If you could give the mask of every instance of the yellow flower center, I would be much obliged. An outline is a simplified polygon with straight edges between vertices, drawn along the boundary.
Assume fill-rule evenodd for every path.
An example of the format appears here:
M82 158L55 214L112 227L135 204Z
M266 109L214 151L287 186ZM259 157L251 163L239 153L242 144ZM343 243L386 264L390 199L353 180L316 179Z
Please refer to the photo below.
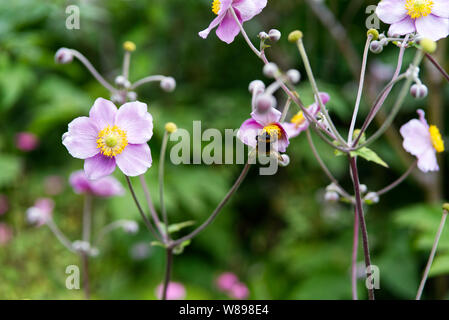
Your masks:
M433 146L437 152L443 152L445 149L443 140L441 134L439 130L435 125L431 125L429 128L431 139Z
M270 124L272 125L265 126L262 133L263 135L266 134L271 138L273 137L277 137L278 141L282 136L282 134L281 130L278 125L274 124Z
M407 14L413 19L415 19L427 16L431 14L434 3L432 0L407 0L406 3L405 7L408 11Z
M299 111L298 113L291 118L291 123L295 124L296 126L297 127L304 123L305 119L304 115L302 111Z
M115 126L111 127L109 125L102 130L98 133L97 143L97 147L103 155L111 158L123 152L123 151L128 144L126 132Z
M220 10L220 4L221 6L220 0L214 0L212 4L212 12L216 14L217 16Z

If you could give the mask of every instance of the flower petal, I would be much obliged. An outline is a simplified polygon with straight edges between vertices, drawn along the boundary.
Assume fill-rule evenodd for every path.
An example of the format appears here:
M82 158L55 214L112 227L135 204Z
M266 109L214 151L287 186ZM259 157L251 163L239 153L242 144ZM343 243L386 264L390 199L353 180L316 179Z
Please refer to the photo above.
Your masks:
M288 134L282 124L278 123L276 123L281 130L281 138L278 142L278 151L282 153L286 152L286 150L290 142L289 143L289 138Z
M124 174L128 176L136 176L146 173L147 169L151 167L152 163L151 152L149 146L145 143L143 144L130 144L126 147L122 153L116 156L116 161L117 165Z
M95 180L101 178L110 174L115 170L116 164L116 159L107 157L101 154L97 154L96 156L86 159L84 163L84 170L89 180Z
M147 112L147 104L136 101L127 103L121 106L116 114L115 124L122 130L126 131L127 139L129 143L134 144L139 144L146 143L152 137L153 131L153 119L150 113Z
M418 158L418 162L417 164L419 169L424 172L434 171L438 171L439 170L438 161L437 163L436 151L430 149L425 152L417 157Z
M445 18L449 18L449 2L446 0L433 0L434 6L433 4L432 10L432 14L436 15L437 16Z
M229 44L233 42L235 38L239 33L240 29L238 25L234 19L232 14L230 13L232 12L227 11L223 19L218 27L216 31L217 36L223 41ZM242 22L239 11L238 10L234 10L240 22L241 24Z
M411 33L416 31L415 20L412 19L408 16L406 17L400 21L392 24L389 29L389 34L405 35L406 34Z
M124 190L122 186L118 180L111 176L107 176L105 177L91 182L92 193L97 196L102 197L109 197L118 195L122 195L124 194Z
M255 110L251 113L251 117L259 123L260 125L265 126L278 122L280 120L282 113L278 110L274 108L270 108L270 109L263 113L261 113L256 110Z
M108 125L113 126L114 124L115 116L117 111L117 107L111 101L101 98L97 98L94 104L90 111L89 116L94 122L99 130L103 129Z
M427 16L417 19L416 20L416 27L418 34L426 38L436 41L440 39L445 38L449 35L449 19L443 18L431 14Z
M251 19L255 16L261 13L261 11L265 8L267 4L267 0L237 0L233 2L232 6L237 9L240 13L242 20L243 21L247 21Z
M401 134L404 139L403 144L404 149L408 152L415 156L420 156L418 155L425 153L428 149L432 150L433 148L431 141L430 134L427 127L423 125L420 121L416 119L412 119L407 123L403 125L400 129Z
M83 170L79 170L75 172L74 172L70 175L69 182L72 187L77 194L86 193L91 191L90 187L90 183L84 171Z
M407 0L382 0L378 5L376 10L376 14L380 20L381 20L385 23L390 24L398 22L405 18L407 15L407 10L405 6Z
M63 135L62 142L72 156L76 158L83 159L89 158L95 156L99 151L97 147L96 141L98 134L97 128L90 118L86 117L78 117L68 124L68 132Z
M257 142L256 138L257 136L263 128L257 121L251 118L252 119L247 119L241 126L237 133L237 137L245 144L254 148L257 146Z
M199 36L203 38L204 39L206 39L211 31L213 29L219 25L222 21L225 16L225 14L220 14L222 15L218 15L210 24L207 28L200 32L199 31Z

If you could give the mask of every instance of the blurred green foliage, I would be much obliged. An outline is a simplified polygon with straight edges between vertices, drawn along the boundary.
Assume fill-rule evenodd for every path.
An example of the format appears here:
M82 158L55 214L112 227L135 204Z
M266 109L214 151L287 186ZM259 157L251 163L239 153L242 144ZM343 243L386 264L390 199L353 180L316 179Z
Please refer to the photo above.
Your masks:
M151 191L157 195L157 162L164 124L169 120L190 131L194 120L201 120L203 128L237 128L248 117L251 99L246 87L251 80L263 77L260 63L239 36L232 45L223 44L212 32L207 42L196 36L213 18L209 0L130 0L110 1L17 0L0 2L0 193L8 196L11 208L0 220L13 226L14 238L0 249L0 299L82 299L82 292L65 289L65 266L79 263L77 256L66 251L55 239L48 229L26 226L25 211L38 197L45 196L43 179L50 175L62 175L66 181L71 172L82 168L82 161L71 158L61 143L61 137L74 117L85 115L97 97L109 98L108 94L77 61L67 65L55 65L54 54L59 47L75 48L85 54L110 82L120 73L123 41L132 39L137 45L137 51L133 53L130 76L133 81L151 74L171 75L177 79L178 87L173 94L164 93L158 86L146 85L138 90L139 99L149 104L155 123L155 135L150 142L154 163L147 176ZM173 279L186 285L188 299L226 299L215 287L214 279L222 271L233 271L250 287L251 299L351 299L350 268L353 226L353 211L348 205L323 203L323 188L329 183L310 152L305 137L301 136L292 141L289 152L292 162L275 176L261 176L253 169L237 194L210 227L193 240L182 255L175 257ZM427 204L429 190L409 179L398 188L383 197L381 203L367 209L367 221L373 261L381 269L381 289L377 294L379 298L413 298L441 215L439 204ZM349 123L358 79L352 77L347 64L333 39L303 1L270 1L263 13L245 25L253 40L259 31L276 27L283 32L283 39L268 50L268 55L283 68L302 68L296 49L285 40L289 31L299 28L304 31L305 40L320 87L331 95L330 109L342 129ZM94 230L116 219L137 219L142 229L135 237L117 230L103 242L100 256L91 262L92 298L109 299L155 299L154 288L161 282L164 263L163 250L157 247L150 248L149 256L142 260L131 259L130 250L137 243L149 244L151 240L128 193L125 197L95 201ZM226 193L240 170L238 165L204 166L176 166L166 163L166 206L172 223L193 220L200 224ZM360 160L362 182L372 190L381 188L398 177L405 169L393 147L384 139L372 147L390 165L389 169ZM376 1L326 1L348 31L357 52L362 53L365 38L365 8ZM67 186L63 193L53 197L56 203L54 218L71 239L80 239L82 199ZM443 235L427 292L428 297L447 299L449 263L449 231ZM329 167L349 190L351 185L345 158L337 156L315 137L318 148ZM41 139L38 149L29 153L20 152L15 148L14 137L19 131L31 131ZM81 5L81 30L65 29L65 7L70 4ZM398 121L398 125L414 116L415 107L428 105L428 99L419 105L410 99ZM394 66L398 50L391 46L380 56L372 58ZM312 102L311 90L306 79L297 87L306 102ZM359 282L359 297L366 297L363 278ZM448 90L446 85L438 92L447 102ZM361 113L366 115L368 105L363 103ZM124 183L123 177L116 171L116 176ZM406 52L406 62L413 54ZM158 197L153 198L158 209Z

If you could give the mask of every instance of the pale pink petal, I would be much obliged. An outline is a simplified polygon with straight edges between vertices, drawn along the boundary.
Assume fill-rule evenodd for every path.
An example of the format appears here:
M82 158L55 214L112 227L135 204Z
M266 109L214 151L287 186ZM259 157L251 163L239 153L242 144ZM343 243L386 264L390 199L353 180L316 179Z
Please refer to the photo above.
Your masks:
M216 31L217 36L223 41L229 44L233 42L235 38L239 33L240 29L238 25L234 19L232 14L228 11L221 22ZM236 9L235 11L237 16L241 23L242 23L239 13Z
M68 124L68 132L63 135L62 143L67 149L70 154L75 158L84 159L92 157L98 153L97 145L96 141L98 134L97 128L90 118L84 117L78 117Z
M116 161L117 165L124 174L128 176L136 176L141 175L147 171L147 169L151 167L152 163L151 152L149 146L145 143L143 144L138 144L136 145L130 144L126 147L122 153L116 156Z
M89 116L94 122L98 130L103 130L107 125L113 126L114 124L115 116L117 111L117 107L111 101L101 98L97 98L94 104L90 111Z
M91 181L91 185L92 193L95 195L99 197L109 197L118 195L122 195L124 194L124 190L122 186L118 180L111 176L106 176L106 177L93 181Z
M247 21L251 19L255 16L261 13L261 11L265 8L267 4L267 0L234 0L232 6L237 9L240 13L241 17L243 21Z
M263 128L258 122L251 118L251 119L246 120L241 126L237 133L237 137L245 144L254 148L257 146L257 142L256 138Z
M84 163L84 170L89 180L95 180L101 178L110 174L115 170L116 164L116 159L107 157L101 154L97 154L97 155L91 158L86 159Z
M415 156L418 156L428 150L433 148L429 132L427 127L420 121L416 119L412 119L407 123L403 125L400 129L401 134L404 139L403 144L404 149L408 152Z
M403 35L411 33L416 31L415 20L412 19L408 16L403 19L402 20L392 24L389 29L389 33L392 34Z
M436 15L437 16L445 18L449 18L449 1L447 0L433 0L434 6L433 4L432 10L432 14Z
M277 151L278 151L282 153L287 151L286 150L289 145L289 139L288 134L285 129L280 123L276 123L281 130L281 138L278 142L278 146Z
M147 111L147 104L136 101L127 103L121 106L116 114L115 124L122 130L126 132L127 139L129 143L134 144L139 144L146 143L152 137L153 131L153 119L151 115Z
M251 113L251 117L259 123L260 125L265 126L278 122L280 119L282 114L279 110L272 108L271 108L265 112L262 113L255 110Z
M74 190L74 192L79 194L84 193L90 192L91 190L90 186L90 182L87 177L84 171L82 170L77 170L79 171L74 172L70 175L69 182L72 187Z
M378 5L376 10L376 14L379 18L381 20L385 23L390 24L395 23L400 21L407 16L407 9L405 8L406 0L382 0Z
M445 18L441 18L432 14L416 19L416 28L418 33L423 37L428 38L434 41L447 37L449 34L449 19Z
M209 28L204 29L203 31L199 32L199 36L203 38L204 39L206 39L211 31L212 30L219 25L225 16L225 14L220 14L222 15L219 15L213 20L212 21L208 27Z
M287 134L289 139L293 138L297 136L303 131L306 129L301 129L302 126L299 126L295 124L290 122L285 122L287 123L282 123L282 125L285 130Z
M419 169L424 172L434 171L438 171L439 167L437 162L436 151L432 148L433 149L429 149L425 152L417 157L418 159L418 164L417 164Z

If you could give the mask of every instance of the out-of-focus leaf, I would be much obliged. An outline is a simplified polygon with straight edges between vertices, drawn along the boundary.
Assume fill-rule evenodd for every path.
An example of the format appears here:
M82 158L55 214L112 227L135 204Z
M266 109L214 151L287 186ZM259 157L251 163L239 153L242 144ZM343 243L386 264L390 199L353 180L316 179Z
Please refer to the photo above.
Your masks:
M20 173L21 169L21 158L11 155L4 154L0 154L0 188L11 183L17 178Z

